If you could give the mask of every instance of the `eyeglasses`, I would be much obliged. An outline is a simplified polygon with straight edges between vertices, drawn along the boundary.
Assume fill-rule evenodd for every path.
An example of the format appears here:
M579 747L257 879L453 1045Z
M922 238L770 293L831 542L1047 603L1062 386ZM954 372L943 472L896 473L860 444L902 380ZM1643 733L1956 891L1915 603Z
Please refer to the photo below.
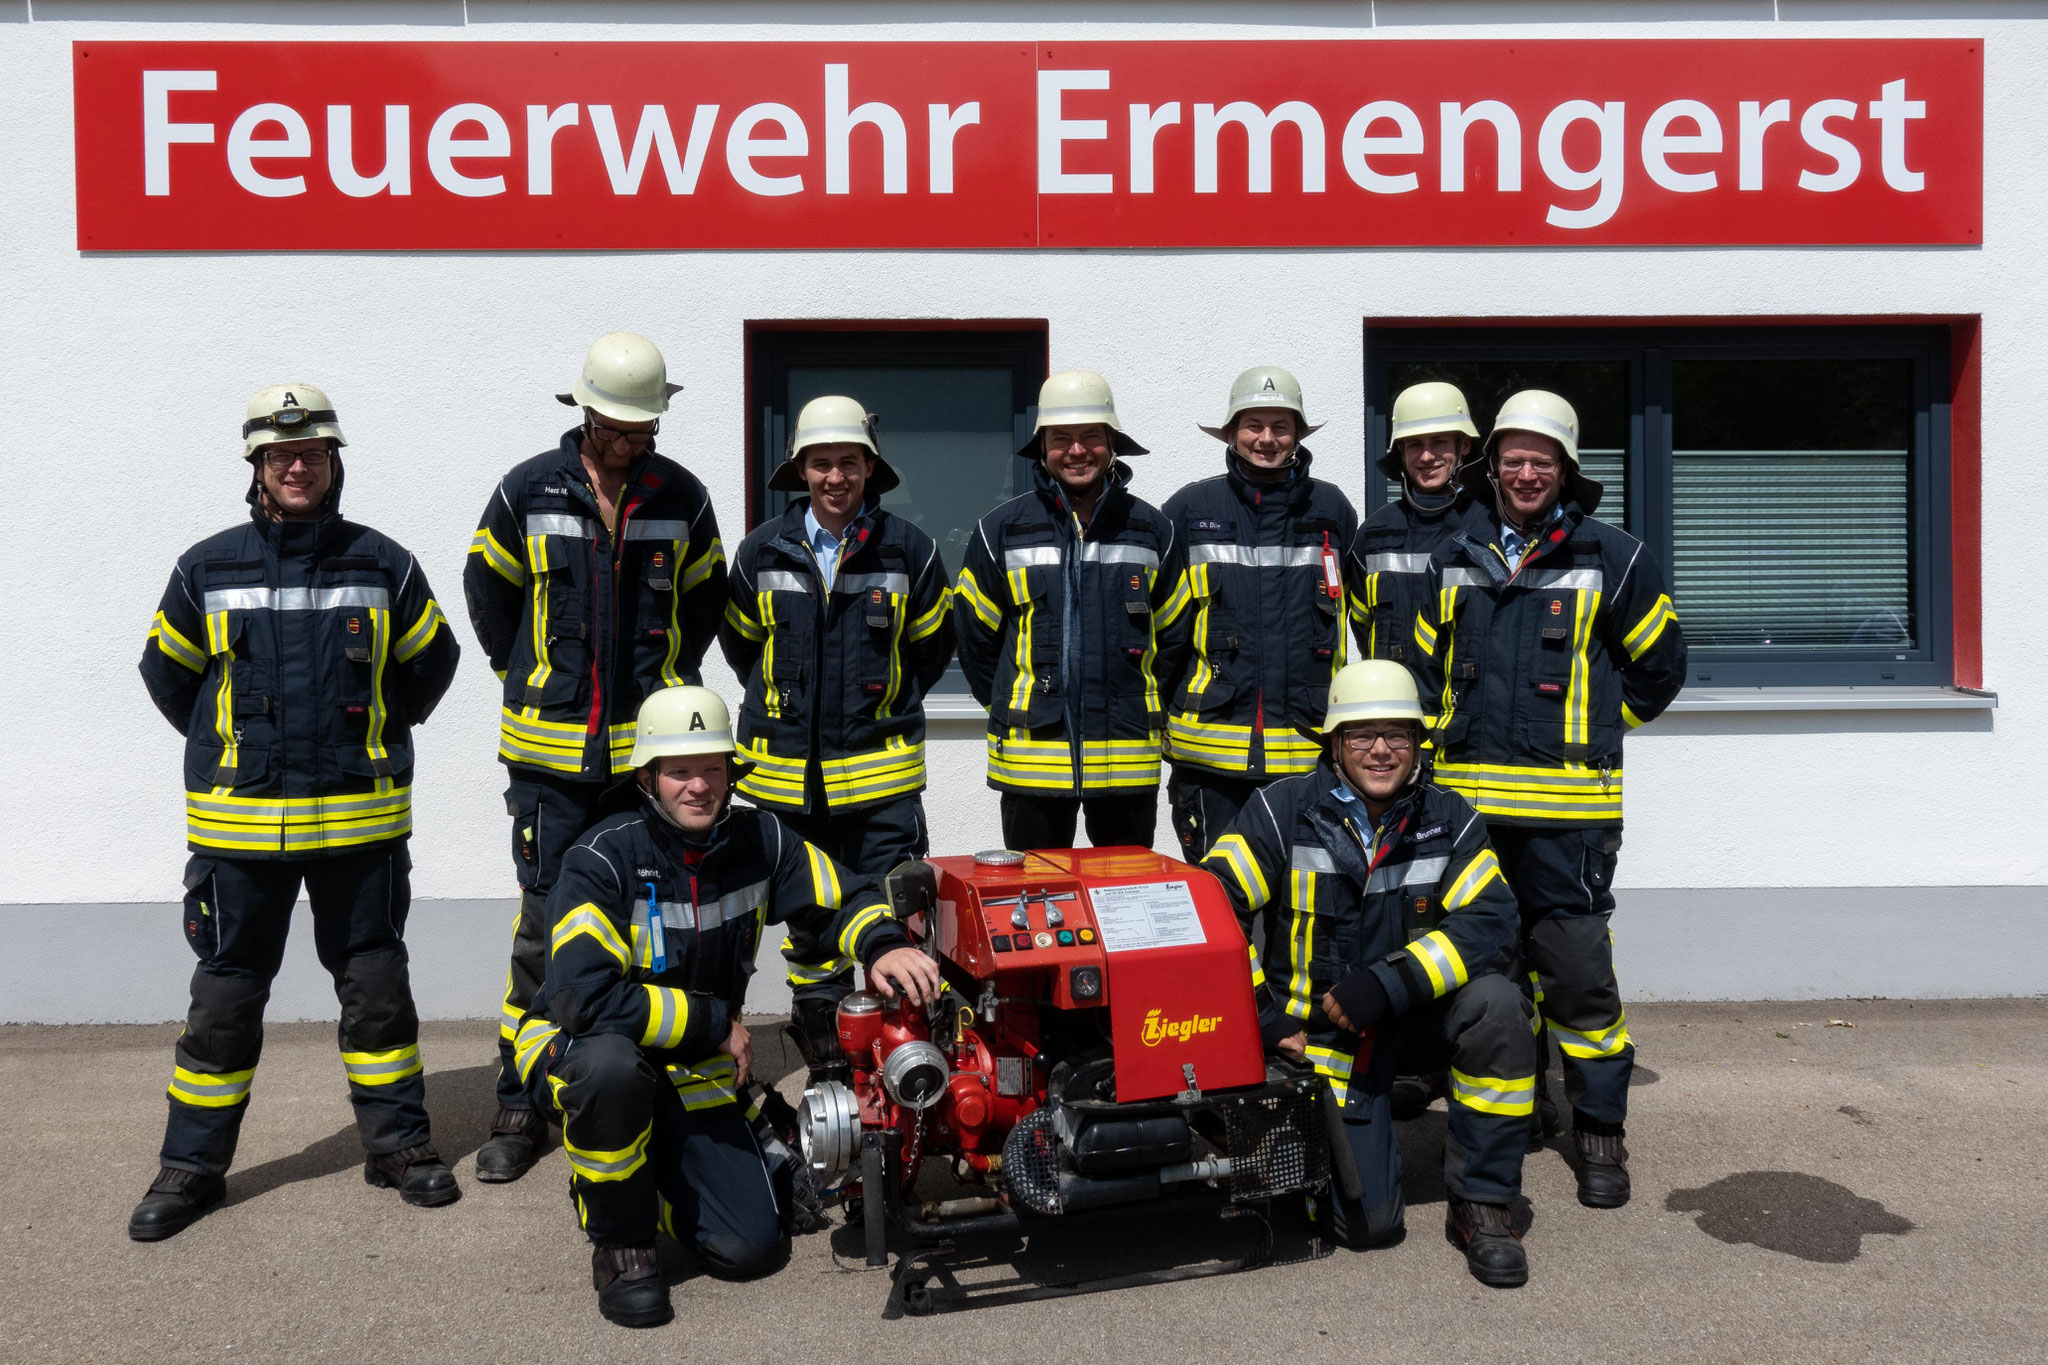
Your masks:
M1341 737L1341 743L1346 750L1362 754L1369 752L1379 743L1385 743L1390 753L1399 754L1406 752L1414 746L1414 737L1406 730L1367 731L1361 730L1346 730Z
M1519 459L1515 460L1502 460L1499 464L1499 474L1506 475L1526 472L1538 475L1549 475L1557 473L1561 467L1558 462L1546 459Z
M330 461L331 452L324 450L306 450L283 451L272 450L264 452L263 459L266 467L272 471L281 473L290 469L295 462L303 462L308 471L326 468Z
M648 427L628 429L612 426L592 418L587 421L587 429L590 434L608 442L651 441L658 432L660 424L658 417Z

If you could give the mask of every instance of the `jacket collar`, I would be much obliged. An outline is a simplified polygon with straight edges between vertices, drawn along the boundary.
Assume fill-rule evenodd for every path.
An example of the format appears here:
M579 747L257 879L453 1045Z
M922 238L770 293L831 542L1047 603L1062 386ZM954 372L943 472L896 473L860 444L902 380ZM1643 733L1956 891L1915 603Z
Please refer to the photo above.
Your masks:
M1298 503L1308 494L1311 483L1312 452L1306 446L1298 446L1294 463L1287 468L1287 479L1267 481L1255 479L1249 472L1249 465L1233 450L1226 450L1226 475L1231 487L1241 501L1250 504L1266 495L1275 495L1285 498L1290 505Z
M1122 526L1128 506L1133 499L1126 489L1132 472L1123 461L1113 459L1104 476L1104 490L1098 502L1094 516L1085 530L1084 539L1106 539ZM1041 459L1032 465L1034 489L1041 501L1051 509L1057 522L1064 526L1072 526L1074 516L1063 486L1046 468Z

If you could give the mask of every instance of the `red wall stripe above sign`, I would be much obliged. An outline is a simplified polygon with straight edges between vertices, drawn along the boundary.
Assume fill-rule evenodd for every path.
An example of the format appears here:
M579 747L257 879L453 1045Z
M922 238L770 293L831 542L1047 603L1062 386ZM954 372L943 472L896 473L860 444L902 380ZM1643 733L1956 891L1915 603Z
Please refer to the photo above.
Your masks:
M990 43L98 43L74 44L78 241L81 250L755 249L1850 244L1978 244L1982 233L1982 44L1974 40L1749 39Z

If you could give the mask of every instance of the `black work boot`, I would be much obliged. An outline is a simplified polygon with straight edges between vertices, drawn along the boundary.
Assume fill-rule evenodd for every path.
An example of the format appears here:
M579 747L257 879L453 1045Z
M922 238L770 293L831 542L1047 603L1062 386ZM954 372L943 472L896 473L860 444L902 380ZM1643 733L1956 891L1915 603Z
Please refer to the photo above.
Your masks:
M1433 1101L1447 1093L1444 1074L1439 1072L1420 1076L1395 1076L1390 1088L1391 1117L1398 1122L1410 1121L1424 1113Z
M836 1021L837 1001L820 997L793 1000L791 1017L784 1027L785 1034L807 1067L807 1088L826 1080L836 1080L843 1084L851 1084L851 1068L838 1041Z
M178 1233L224 1200L225 1184L223 1176L202 1174L164 1166L131 1216L127 1230L132 1240L147 1242L166 1239Z
M633 1328L658 1326L669 1322L673 1316L668 1287L657 1268L655 1247L652 1242L639 1246L611 1248L593 1247L593 1277L602 1316L615 1324Z
M461 1197L461 1190L453 1174L430 1142L395 1152L366 1155L363 1177L368 1185L380 1188L397 1188L404 1203L421 1207L437 1207L454 1202Z
M1575 1165L1579 1201L1586 1206L1596 1208L1618 1208L1628 1203L1631 1191L1622 1132L1596 1133L1575 1127L1574 1138L1577 1160Z
M1493 1287L1519 1287L1526 1284L1528 1277L1526 1254L1508 1207L1478 1203L1451 1196L1448 1200L1446 1238L1464 1252L1472 1276L1480 1282Z
M476 1179L486 1183L508 1183L517 1180L538 1161L546 1149L548 1123L537 1110L530 1108L515 1109L501 1106L492 1125L492 1135L477 1152Z

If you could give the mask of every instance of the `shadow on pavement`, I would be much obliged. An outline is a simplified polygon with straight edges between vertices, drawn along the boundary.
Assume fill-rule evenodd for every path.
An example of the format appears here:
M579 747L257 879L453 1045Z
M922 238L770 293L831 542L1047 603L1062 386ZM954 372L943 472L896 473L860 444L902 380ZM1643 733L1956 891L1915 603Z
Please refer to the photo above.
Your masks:
M450 1166L474 1152L488 1137L496 1109L496 1065L430 1072L427 1077L427 1101L435 1147ZM360 1168L364 1155L356 1126L352 1123L293 1154L229 1173L227 1206L231 1207L286 1185Z
M1697 1214L1696 1226L1713 1238L1729 1244L1749 1244L1813 1262L1839 1264L1855 1260L1861 1253L1861 1239L1867 1235L1903 1235L1916 1227L1911 1221L1829 1180L1799 1172L1753 1171L1730 1175L1701 1188L1674 1190L1664 1203L1668 1211Z

